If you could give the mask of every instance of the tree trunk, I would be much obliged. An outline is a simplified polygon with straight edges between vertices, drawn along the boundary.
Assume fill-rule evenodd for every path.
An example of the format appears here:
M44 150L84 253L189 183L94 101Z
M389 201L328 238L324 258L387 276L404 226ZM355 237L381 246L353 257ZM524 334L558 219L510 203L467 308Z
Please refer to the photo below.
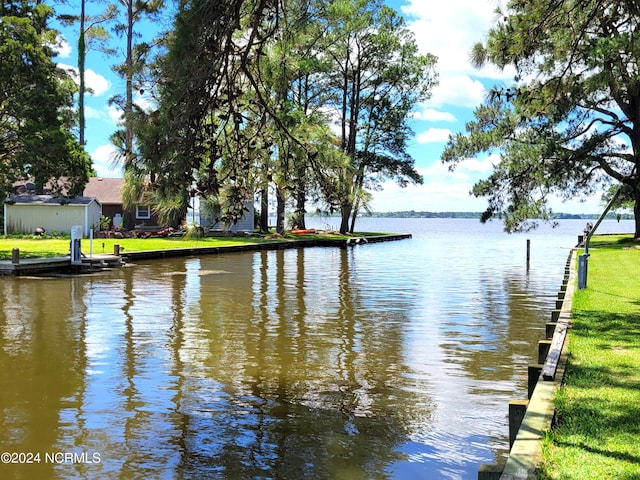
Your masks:
M351 221L350 225L349 232L352 233L355 231L355 226L356 220L358 213L358 206L356 206L353 210L351 216Z
M306 229L305 213L306 195L306 188L304 184L304 178L298 180L298 185L296 188L296 208L294 212L294 216L293 221L292 228L302 229Z
M634 198L635 196L634 211L634 215L635 227L634 238L639 239L640 237L640 188L635 190Z
M127 0L127 29L125 71L126 70L125 79L126 77L124 114L125 136L125 167L129 167L131 163L133 155L133 130L131 124L131 120L130 116L133 109L133 49L134 21L133 0Z
M268 233L268 184L265 184L261 191L260 202L260 212L259 229L261 233Z
M340 233L344 235L348 233L350 216L351 216L352 206L349 202L349 204L343 204L340 209L341 213Z
M276 221L276 232L279 234L284 234L285 228L285 203L284 188L276 186L276 198L277 202L276 213L277 216Z

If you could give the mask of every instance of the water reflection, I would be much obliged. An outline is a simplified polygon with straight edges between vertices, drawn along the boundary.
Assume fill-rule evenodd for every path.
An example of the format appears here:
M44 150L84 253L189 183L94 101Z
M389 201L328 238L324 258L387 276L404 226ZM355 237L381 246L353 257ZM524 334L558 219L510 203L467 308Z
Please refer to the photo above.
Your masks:
M391 326L375 312L364 310L350 285L352 273L349 268L351 252L344 250L313 252L297 250L262 253L250 256L227 257L233 266L220 265L219 260L201 259L201 268L209 268L208 262L216 262L216 267L237 272L230 292L230 279L222 274L200 277L202 324L196 331L209 330L209 345L197 348L199 354L210 353L205 358L191 359L182 393L182 413L188 416L185 442L190 474L198 473L204 464L225 478L387 478L384 467L400 458L396 448L411 427L412 418L403 414L405 404L414 404L418 415L428 416L429 407L401 382L402 319L397 317ZM238 320L230 324L228 318L230 310Z
M329 479L446 478L475 478L478 465L506 453L506 405L515 392L526 392L525 366L531 361L553 299L537 295L549 291L549 271L525 273L507 245L494 246L499 255L485 252L474 269L468 269L470 248L420 238L405 242L363 246L347 250L321 248L210 256L143 263L95 276L47 279L14 279L0 282L3 303L0 308L0 450L23 452L100 452L100 462L44 463L33 465L0 465L0 478L221 478L325 478ZM567 252L561 252L558 257L558 279Z

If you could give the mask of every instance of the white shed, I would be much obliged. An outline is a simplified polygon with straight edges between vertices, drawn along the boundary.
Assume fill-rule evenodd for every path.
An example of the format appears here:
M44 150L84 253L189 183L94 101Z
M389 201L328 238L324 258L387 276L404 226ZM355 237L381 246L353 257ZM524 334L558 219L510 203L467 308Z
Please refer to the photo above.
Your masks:
M203 216L200 209L198 207L199 221L201 226L208 227L213 230L220 230L229 231L234 233L243 232L253 232L254 228L254 216L255 214L253 201L249 200L244 202L245 211L243 215L236 224L232 224L230 225L219 222L212 223ZM193 209L196 209L195 205Z
M38 227L44 228L47 232L60 232L69 233L72 226L79 225L83 226L83 236L88 237L91 229L99 226L101 215L101 205L95 197L78 197L70 198L48 195L12 195L4 201L4 230L6 234L15 233L34 233Z

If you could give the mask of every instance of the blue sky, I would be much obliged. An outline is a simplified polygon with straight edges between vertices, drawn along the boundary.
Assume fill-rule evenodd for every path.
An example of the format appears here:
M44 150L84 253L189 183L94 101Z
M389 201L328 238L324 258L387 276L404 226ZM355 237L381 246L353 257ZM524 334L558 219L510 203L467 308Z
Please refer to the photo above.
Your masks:
M468 159L451 172L438 160L449 135L464 130L465 123L472 119L474 108L481 104L488 88L496 84L508 84L514 76L512 71L500 71L492 67L475 70L469 63L469 53L474 43L484 40L496 17L495 10L499 0L450 0L446 2L434 2L422 0L387 0L388 4L404 16L422 51L432 53L438 57L439 84L433 91L432 99L416 107L413 124L415 134L409 152L415 160L417 169L424 177L424 185L400 188L389 181L381 192L375 192L371 207L375 211L415 210L420 211L483 211L487 200L468 195L471 187L478 179L487 177L497 159L490 157ZM121 171L113 168L111 160L113 150L109 142L109 135L115 130L120 113L115 107L108 105L109 97L124 92L124 82L110 70L112 61L99 52L90 51L87 58L87 85L95 92L86 97L87 147L99 176L108 177L121 176ZM551 203L555 211L578 213L596 213L602 210L599 197L594 197L583 203L578 200L564 203L557 201ZM72 30L62 30L67 42L60 48L57 62L70 67L77 65L76 33ZM79 1L73 0L69 6L69 11ZM141 32L149 36L153 32Z

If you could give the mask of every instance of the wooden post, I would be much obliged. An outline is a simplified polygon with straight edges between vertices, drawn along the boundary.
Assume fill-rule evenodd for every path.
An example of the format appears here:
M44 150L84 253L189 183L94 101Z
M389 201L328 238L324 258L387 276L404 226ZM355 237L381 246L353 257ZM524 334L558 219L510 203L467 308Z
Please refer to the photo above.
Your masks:
M496 464L481 464L478 470L478 480L499 480L501 476L504 469L504 465Z
M546 339L548 340L552 339L554 334L557 323L558 322L547 322L545 326Z
M551 313L551 321L553 322L557 322L559 318L561 311L560 309L553 309Z
M13 248L12 251L12 256L11 260L12 264L19 264L20 259L19 258L19 248Z
M530 239L527 239L526 242L526 262L527 270L529 270L530 264L530 249L531 243Z
M528 367L528 397L530 400L532 396L538 381L544 365L542 364L529 364Z
M114 244L114 255L118 256L119 254L120 256L120 245L118 244Z
M525 415L529 400L513 400L509 402L509 450L512 447Z
M552 340L542 340L538 342L538 363L543 364L544 364L552 343Z

